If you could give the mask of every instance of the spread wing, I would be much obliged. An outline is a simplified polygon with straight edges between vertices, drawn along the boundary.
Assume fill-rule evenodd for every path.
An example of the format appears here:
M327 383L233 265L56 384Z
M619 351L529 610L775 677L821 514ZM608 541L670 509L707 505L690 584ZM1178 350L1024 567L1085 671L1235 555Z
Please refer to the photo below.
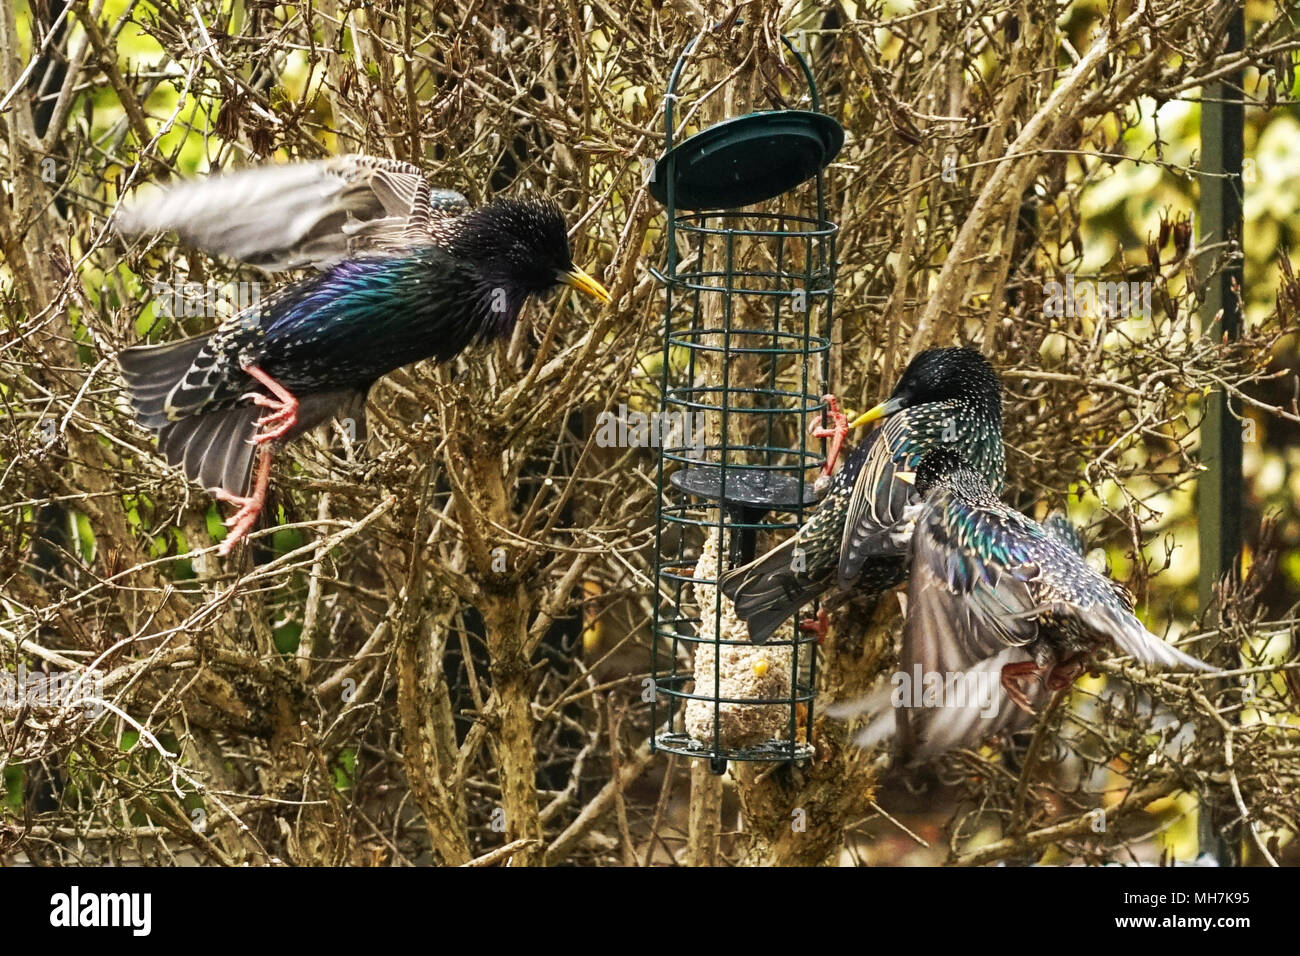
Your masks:
M1144 664L1163 669L1216 670L1149 632L1134 614L1127 589L1087 565L1075 545L1000 502L978 504L941 492L926 507L913 540L914 582L932 576L944 586L913 595L909 590L909 601L935 602L933 627L941 627L940 614L946 613L951 637L975 656L985 655L1004 646L1023 646L1037 639L1041 627L1070 626L1098 645L1110 644Z
M924 762L955 748L973 747L994 734L1021 730L1033 719L1008 698L1000 682L1002 667L1031 659L1027 647L1037 634L1040 609L1032 585L1040 570L1015 549L998 554L998 539L1009 540L1018 524L1014 511L1006 513L1008 528L1000 528L1002 514L975 508L940 489L918 507L911 544L911 572L907 595L907 610L898 668L884 687L856 702L838 705L830 711L833 716L866 715L866 725L856 742L871 747L893 736L897 753L904 764ZM1029 690L1030 703L1037 707L1048 699L1041 684Z
M900 656L900 671L915 682L917 676L944 684L944 705L895 708L899 752L909 761L924 760L956 748L973 747L995 734L1021 730L1033 720L1006 695L1000 680L1004 665L1031 660L1026 647L1037 634L1037 609L1028 581L1037 569L1022 567L983 566L976 556L952 548L950 543L935 536L932 511L918 526L913 541L913 568L908 594L908 613ZM1030 703L1037 709L1048 698L1043 684L1035 682L1029 688ZM951 690L958 681L962 694L954 695Z
M873 435L866 459L858 473L849 499L840 548L839 588L849 590L868 559L874 556L905 553L910 529L905 509L915 498L915 486L897 477L900 472L910 473L925 450L918 445L908 425L906 413L890 416Z
M310 266L319 269L365 251L437 242L442 226L468 208L466 197L454 191L434 188L415 165L389 159L350 154L317 161L255 167L178 183L153 196L126 204L115 220L116 229L127 236L172 230L187 244L207 252L228 256L270 272Z
M929 630L928 638L937 638L960 649L968 661L990 657L1010 646L1026 646L1038 637L1039 617L1051 608L1042 602L1045 551L1065 550L1054 541L1050 541L1036 523L1007 507L974 505L941 488L923 506L912 541L913 575L907 598L917 625Z
M1073 544L999 502L977 503L940 487L920 507L912 540L907 617L895 682L910 691L900 696L897 686L884 688L858 702L837 707L841 716L865 712L869 721L858 742L870 746L894 735L898 751L906 762L921 762L956 748L973 747L991 736L1025 729L1033 720L1007 697L1000 680L1003 666L1031 660L1030 647L1044 628L1059 626L1068 619L1097 643L1108 643L1150 665L1168 668L1214 670L1147 631L1133 614L1124 588L1087 566ZM1034 709L1039 710L1050 695L1043 683L1033 682L1024 688ZM938 704L924 701L924 686L943 686Z
M994 734L1026 728L1033 720L1007 697L999 679L1003 665L1030 660L1029 648L1044 629L1071 623L1098 644L1108 643L1148 665L1164 668L1214 670L1147 631L1133 613L1126 589L1088 566L1073 542L998 502L981 505L940 490L926 503L912 539L912 576L908 593L909 612L901 656L904 671L919 664L923 673L935 672L946 681L964 681L966 706L903 708L897 714L900 746L914 758L932 756L957 747L971 747ZM1027 692L1037 711L1050 695L1043 683L1033 682Z

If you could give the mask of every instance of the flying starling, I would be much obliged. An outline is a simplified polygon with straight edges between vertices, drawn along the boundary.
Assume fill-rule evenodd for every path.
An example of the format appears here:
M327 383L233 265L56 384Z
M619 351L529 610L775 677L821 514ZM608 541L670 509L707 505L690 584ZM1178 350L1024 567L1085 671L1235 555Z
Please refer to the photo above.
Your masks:
M193 247L233 257L269 272L310 266L321 271L254 302L212 332L174 343L125 349L118 357L140 423L157 433L165 458L220 499L238 507L219 552L226 554L254 526L269 484L271 451L348 407L362 409L369 386L389 371L426 358L447 361L474 343L510 335L526 299L564 283L608 304L609 292L572 262L565 220L551 201L505 198L474 210L460 193L433 187L413 164L365 156L347 155L315 162L256 168L176 185L153 201L126 208L115 222L119 232L130 235L171 230Z
M723 592L733 601L737 615L747 622L751 641L763 644L796 610L835 588L842 597L850 592L877 594L901 582L905 576L910 532L904 513L916 490L897 474L911 475L923 454L941 445L954 448L977 467L991 485L1000 489L1004 475L1001 386L997 375L980 353L969 348L938 348L920 353L907 367L889 399L858 417L849 427L856 428L882 418L886 421L850 454L812 516L792 538L746 565L729 572L720 580Z
M1150 666L1212 672L1216 669L1180 651L1147 630L1135 616L1131 597L1126 588L1087 565L1069 531L1047 528L1004 504L990 489L985 478L947 447L927 454L916 469L916 488L924 498L910 509L915 519L903 644L893 690L886 689L855 704L836 706L836 716L865 711L872 717L859 742L872 745L887 736L893 722L897 749L904 762L918 763L955 748L973 746L992 735L1023 728L1037 703L1074 682L1097 647L1108 644Z

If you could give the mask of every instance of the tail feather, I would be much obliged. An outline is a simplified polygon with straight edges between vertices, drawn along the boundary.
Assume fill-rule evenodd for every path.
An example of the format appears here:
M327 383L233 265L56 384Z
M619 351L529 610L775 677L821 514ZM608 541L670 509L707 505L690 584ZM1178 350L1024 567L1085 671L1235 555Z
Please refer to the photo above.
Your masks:
M159 430L170 422L167 412L167 398L191 368L196 358L208 343L210 333L172 343L134 347L123 350L118 356L118 362L129 389L131 400L141 425L152 430Z
M814 601L830 587L834 579L834 568L822 573L792 571L792 556L798 538L793 538L749 564L729 572L721 579L720 585L724 594L734 602L736 615L747 623L751 641L756 644L765 643L779 627L801 607Z
M894 739L899 727L895 709L892 705L892 687L887 683L864 696L852 700L835 702L825 707L824 712L833 719L846 720L861 716L865 718L866 724L853 739L856 744L866 749L873 749L886 741Z
M212 408L164 425L159 433L159 446L170 464L181 466L188 477L206 489L218 489L241 496L248 494L256 449L253 442L263 410L251 403L232 406ZM300 397L295 424L280 441L288 442L343 410L353 419L358 433L364 437L364 391L346 390L312 393Z
M207 412L168 423L159 432L159 446L170 465L181 466L186 476L206 489L220 489L234 495L246 495L249 489L253 459L256 450L251 440L256 433L261 410L257 406L243 405Z
M817 590L808 590L805 596L790 600L785 600L775 605L753 612L749 616L739 615L747 624L751 642L755 644L765 644L791 617L801 606L814 600L821 591Z
M212 410L174 420L169 416L168 399L193 366L196 359L209 342L210 333L172 343L128 348L119 354L118 359L139 424L158 433L160 449L170 464L181 466L188 477L207 489L220 489L235 495L247 494L255 449L249 441L256 433L256 421L262 412L256 406L248 405Z
M169 402L178 386L193 369L195 361L209 344L210 333L167 345L133 347L122 351L118 358L140 424L158 433L159 447L171 466L181 466L186 476L208 490L219 489L239 497L248 494L255 451L253 442L263 410L254 404L219 401L193 407L183 400ZM351 388L301 395L294 427L279 440L285 443L343 410L355 424L354 439L363 440L365 391ZM247 382L249 391L262 390L251 378Z

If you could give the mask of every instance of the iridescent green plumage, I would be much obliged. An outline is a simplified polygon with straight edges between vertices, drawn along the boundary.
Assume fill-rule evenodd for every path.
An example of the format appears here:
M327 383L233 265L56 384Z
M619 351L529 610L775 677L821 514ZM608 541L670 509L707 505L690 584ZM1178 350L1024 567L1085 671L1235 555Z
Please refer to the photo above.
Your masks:
M1148 632L1133 614L1132 600L1125 588L1088 566L1075 543L1058 528L1050 530L1006 505L992 492L983 476L946 448L927 454L917 469L917 489L924 498L910 509L914 520L906 621L898 674L935 675L939 683L979 691L962 702L942 700L935 706L896 705L888 690L837 708L841 715L864 711L871 717L861 742L873 744L895 732L898 749L906 760L917 761L1018 728L1047 692L1068 686L1094 650L1107 643L1151 666L1211 671L1210 667Z
M754 561L723 576L721 587L734 603L737 615L747 622L751 639L760 644L800 607L835 589L842 597L850 592L874 594L898 584L906 574L908 530L904 512L915 491L905 479L927 451L944 446L956 447L978 466L989 482L1000 488L1004 473L1000 381L981 354L968 348L928 349L910 363L888 401L878 407L887 420L849 455L814 514L793 538Z
M254 493L248 496L254 457L249 445L288 441L347 406L358 417L368 388L388 371L422 359L448 360L476 341L510 334L526 300L564 282L607 302L609 293L573 264L564 220L556 204L546 200L501 199L473 211L458 192L435 189L410 164L361 156L346 156L323 161L249 170L175 186L158 199L130 207L116 219L120 232L131 234L170 230L202 249L236 256L269 271L311 265L323 271L261 298L210 333L182 342L126 349L118 358L141 424L158 432L160 447L171 463L182 465L188 476L241 507L238 531L256 514L269 472L259 464Z

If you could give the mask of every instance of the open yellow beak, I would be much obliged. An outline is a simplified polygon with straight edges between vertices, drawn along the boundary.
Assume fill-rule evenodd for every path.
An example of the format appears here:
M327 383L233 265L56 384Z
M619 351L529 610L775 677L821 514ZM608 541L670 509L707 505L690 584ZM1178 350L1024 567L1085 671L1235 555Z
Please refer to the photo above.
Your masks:
M850 429L856 429L862 426L895 413L903 407L901 399L894 398L881 403L861 415L850 423Z
M560 282L595 298L604 304L611 303L611 297L609 293L600 283L579 267L574 266L570 271L557 273L557 277Z

